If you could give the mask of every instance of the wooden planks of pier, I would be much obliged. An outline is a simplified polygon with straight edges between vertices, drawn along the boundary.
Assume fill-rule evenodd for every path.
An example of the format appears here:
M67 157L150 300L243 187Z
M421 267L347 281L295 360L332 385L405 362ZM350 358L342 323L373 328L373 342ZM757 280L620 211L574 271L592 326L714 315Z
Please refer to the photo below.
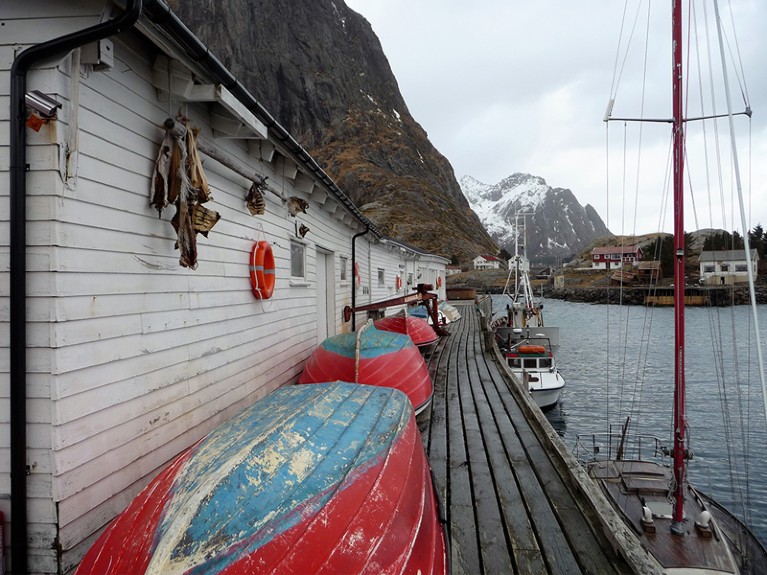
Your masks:
M561 475L561 465L531 424L491 354L484 349L479 315L473 304L456 304L463 318L448 325L450 335L442 338L426 355L435 388L432 404L418 419L449 535L451 568L454 575L564 573L631 573L632 569L587 517L589 511L579 504L577 490Z

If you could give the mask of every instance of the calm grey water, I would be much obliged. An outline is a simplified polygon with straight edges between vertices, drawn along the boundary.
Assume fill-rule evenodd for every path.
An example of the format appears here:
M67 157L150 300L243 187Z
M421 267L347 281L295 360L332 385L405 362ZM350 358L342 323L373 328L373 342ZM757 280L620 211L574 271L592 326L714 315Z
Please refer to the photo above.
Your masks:
M577 434L608 431L608 421L615 432L630 414L634 432L659 436L670 444L674 380L673 359L673 309L583 304L546 299L544 308L546 325L560 325L560 345L556 355L557 363L567 382L560 403L546 415L570 449L574 447ZM695 455L688 468L691 480L702 491L712 493L718 501L746 520L763 542L767 542L767 434L750 309L747 305L727 308L686 308L687 415L691 447ZM758 310L763 354L767 362L767 306L761 305ZM496 313L505 309L506 297L494 295L492 299ZM727 462L731 459L737 462L734 467Z

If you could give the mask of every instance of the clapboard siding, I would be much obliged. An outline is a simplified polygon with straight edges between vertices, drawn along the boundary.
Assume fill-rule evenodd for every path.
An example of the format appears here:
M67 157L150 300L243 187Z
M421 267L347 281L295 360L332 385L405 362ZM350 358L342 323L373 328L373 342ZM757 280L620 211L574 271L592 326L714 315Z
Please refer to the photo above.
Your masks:
M407 273L428 254L405 253L370 233L356 240L356 256L362 276L359 288L351 266L352 236L365 228L331 193L312 194L305 172L293 179L283 176L285 159L276 154L271 163L249 155L247 142L215 137L210 122L210 105L170 101L151 84L153 63L160 51L135 31L113 39L115 62L111 71L73 71L70 56L29 74L28 87L52 94L63 104L56 120L28 134L27 159L27 316L28 460L34 462L29 475L30 565L33 572L65 570L76 564L86 545L170 460L225 420L278 386L294 384L317 342L318 268L318 250L331 257L333 305L330 332L349 331L341 315L355 288L358 305L408 293ZM248 172L267 176L269 185L285 197L297 196L310 202L307 212L291 218L282 199L266 192L266 214L254 217L246 210L245 197L252 182L215 160L202 155L213 199L205 206L222 214L207 238L198 235L198 264L195 270L180 267L171 220L176 208L169 207L160 215L148 202L151 173L163 134L162 122L180 108L207 147L214 147ZM6 23L0 45L0 169L8 171L10 130L8 72L14 57L14 43L37 43L100 20L103 3L96 0L79 0L71 3L38 3L26 10L0 4L0 18ZM8 396L9 344L8 271L9 207L0 201L0 414L0 494L9 492ZM276 262L276 289L269 302L255 299L249 283L249 257L255 240L270 241ZM293 239L305 245L305 278L290 278L290 250ZM303 240L295 238L297 221L311 229ZM341 281L340 257L347 258L346 280ZM64 153L76 141L69 170ZM385 285L378 287L377 268L385 269ZM395 276L402 272L403 290L395 290ZM7 499L0 498L0 509L8 513ZM446 261L433 257L437 268ZM77 138L69 132L77 123Z

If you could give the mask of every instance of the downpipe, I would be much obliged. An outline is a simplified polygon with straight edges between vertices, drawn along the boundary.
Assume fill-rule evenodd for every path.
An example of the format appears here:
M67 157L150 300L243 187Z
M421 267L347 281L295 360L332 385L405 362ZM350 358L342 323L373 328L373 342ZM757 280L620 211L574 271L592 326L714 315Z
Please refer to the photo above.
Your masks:
M10 358L10 404L11 546L12 574L28 574L27 485L26 477L28 472L26 461L27 442L26 349L27 324L26 309L26 174L28 170L26 150L26 106L27 74L36 63L68 52L82 46L117 34L133 27L141 14L143 0L128 0L123 14L111 20L27 48L14 59L11 70L10 100L11 104L10 131Z
M353 234L351 245L352 243L352 263L351 263L353 275L351 285L351 306L352 310L351 321L351 326L352 332L356 331L356 315L355 311L356 305L357 278L353 277L356 275L356 239L365 235L370 231L370 227L366 225L365 230L354 235Z

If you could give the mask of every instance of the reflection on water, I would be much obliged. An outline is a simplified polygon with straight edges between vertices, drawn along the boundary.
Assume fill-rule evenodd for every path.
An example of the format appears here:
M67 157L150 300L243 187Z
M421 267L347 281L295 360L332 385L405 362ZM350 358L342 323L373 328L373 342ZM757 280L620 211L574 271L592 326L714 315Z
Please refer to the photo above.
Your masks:
M622 307L573 303L546 299L546 323L560 328L560 345L556 352L557 364L566 380L560 403L544 414L570 450L578 434L607 431L609 424L616 430L630 415L633 432L668 438L670 445L674 378L673 357L673 308ZM751 329L750 309L745 305L729 308L686 308L686 354L687 416L691 446L696 457L689 465L690 478L698 487L713 494L722 503L747 520L760 538L767 542L767 458L764 454L767 434L755 351L746 337ZM767 343L767 306L759 306L761 341ZM504 296L493 296L495 311L505 309Z

